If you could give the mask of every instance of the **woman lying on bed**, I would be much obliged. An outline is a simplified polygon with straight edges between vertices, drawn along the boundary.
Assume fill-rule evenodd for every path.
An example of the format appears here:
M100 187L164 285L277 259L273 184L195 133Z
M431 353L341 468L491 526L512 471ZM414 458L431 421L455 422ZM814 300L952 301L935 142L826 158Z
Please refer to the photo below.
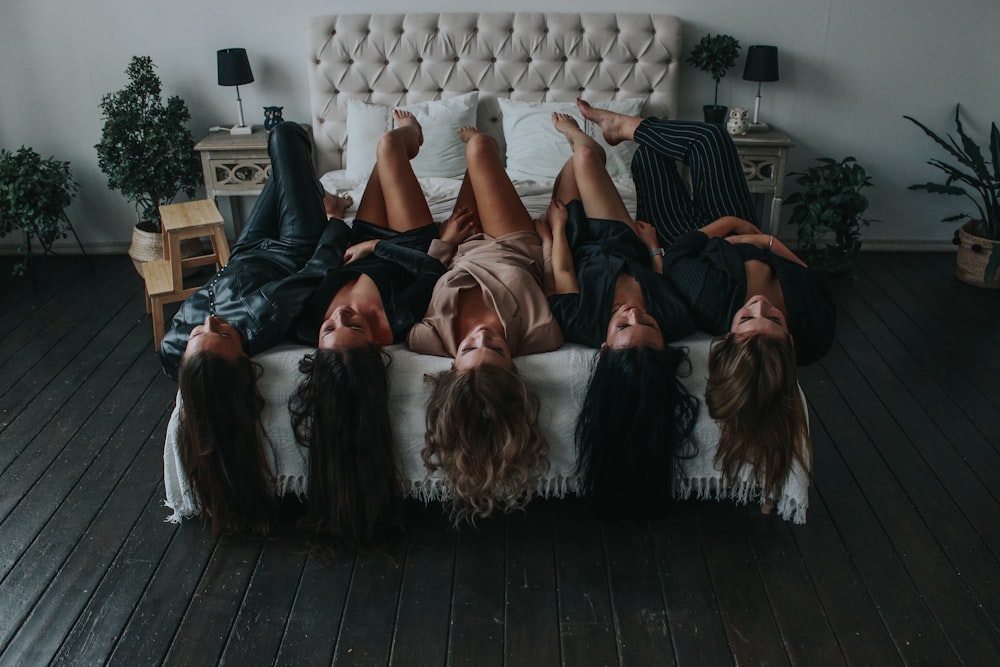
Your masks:
M343 268L330 272L306 303L293 331L297 341L320 348L299 363L303 378L289 404L296 438L310 450L307 514L303 526L313 539L351 547L371 547L390 544L400 528L398 512L402 485L398 478L388 405L388 376L383 346L404 341L411 326L425 314L436 281L446 271L441 259L451 254L449 249L473 233L473 215L460 209L441 226L440 234L410 163L422 144L422 130L411 113L395 110L396 128L382 136L376 150L377 160L358 208Z
M322 190L314 175L310 138L298 124L289 122L276 125L269 134L268 147L272 171L234 248L229 263L181 305L161 345L160 354L165 374L178 379L182 402L178 435L179 449L185 472L203 511L210 517L214 532L269 533L276 509L275 486L261 430L261 415L264 403L256 384L260 369L248 358L281 342L308 295L331 267L339 267L348 244L349 229L340 218L351 201L341 198L328 198L329 210L325 210Z
M689 395L676 377L688 367L685 351L665 344L693 333L695 325L685 305L656 269L647 242L655 243L655 231L646 223L634 222L605 167L605 151L579 128L571 116L553 113L555 128L565 135L574 153L560 172L541 231L552 236L552 269L556 292L548 300L567 340L600 348L576 428L579 486L600 512L609 516L661 514L671 503L676 458L690 452L689 439L697 413L698 401Z
M456 522L489 514L496 508L512 510L525 505L548 464L546 446L538 424L539 400L516 372L512 357L555 350L563 343L563 336L549 309L543 287L543 247L532 220L502 166L496 141L468 126L459 132L466 143L467 172L456 205L474 211L481 231L460 245L451 259L448 272L438 281L425 317L411 329L407 342L413 352L454 357L453 368L429 378L433 386L427 409L424 460L430 470L443 469L452 487L452 515Z
M632 117L597 109L582 101L577 102L584 117L599 125L610 146L630 139L638 144L632 167L642 214L655 221L660 236L672 241L664 257L664 274L669 276L694 316L699 329L718 337L710 353L706 401L711 415L722 427L716 458L729 484L737 483L742 466L748 465L766 498L777 497L795 461L808 470L810 449L807 422L796 379L796 365L816 362L832 346L836 313L828 292L800 259L778 239L760 232L754 224L749 192L732 142L722 129L711 124ZM690 166L694 197L689 196L676 167L678 161Z

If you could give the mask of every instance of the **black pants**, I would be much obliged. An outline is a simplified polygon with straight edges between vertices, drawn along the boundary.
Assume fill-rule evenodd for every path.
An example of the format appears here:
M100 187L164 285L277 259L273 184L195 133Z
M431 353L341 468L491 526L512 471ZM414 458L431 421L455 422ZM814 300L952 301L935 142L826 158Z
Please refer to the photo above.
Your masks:
M735 145L723 129L715 125L700 122L664 120L646 117L636 129L634 138L638 146L632 161L632 172L637 192L637 219L654 224L662 243L668 244L683 233L697 229L721 217L732 215L757 224L757 216ZM690 189L678 169L680 163L690 168L691 185Z
M246 248L255 247L262 239L270 239L282 244L287 252L301 258L301 264L305 263L313 253L327 221L323 200L323 189L315 174L311 141L307 132L297 123L286 121L273 127L268 136L268 150L271 161L271 172L232 251L234 256Z

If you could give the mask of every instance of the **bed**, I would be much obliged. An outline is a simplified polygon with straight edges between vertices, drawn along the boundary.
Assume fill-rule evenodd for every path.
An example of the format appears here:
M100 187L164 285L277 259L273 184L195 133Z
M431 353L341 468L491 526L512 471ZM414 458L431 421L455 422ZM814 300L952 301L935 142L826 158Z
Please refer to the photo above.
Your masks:
M359 198L374 158L374 143L389 126L391 108L401 105L414 112L425 128L425 144L414 165L438 222L449 216L464 166L453 128L469 122L498 139L508 171L531 214L536 215L547 205L555 172L570 153L564 139L551 131L550 114L553 109L577 113L572 103L579 96L596 105L626 113L676 117L682 22L671 15L591 13L517 13L367 14L320 16L309 21L306 38L312 126L319 174L326 190ZM576 490L573 430L596 350L568 344L557 351L515 359L519 371L542 397L541 421L550 449L550 469L535 491L538 496L561 497ZM410 496L429 502L447 499L450 488L439 472L432 474L423 466L424 406L429 391L423 375L447 368L451 359L414 354L401 345L390 347L390 406L402 473ZM264 369L261 385L267 405L264 418L279 493L302 494L307 488L307 455L293 437L286 403L298 380L297 362L310 348L287 344L255 357ZM683 474L668 480L677 498L712 498L751 502L760 500L759 490L747 480L726 487L713 461L719 430L702 407L695 430L698 455L681 463ZM168 427L164 453L165 492L171 522L197 515L199 506L183 474L176 445L176 433L180 394ZM776 501L776 511L785 520L804 524L808 505L808 474L796 466ZM690 351L691 374L683 380L693 395L703 397L710 337L698 334L679 343ZM631 148L626 143L609 149L609 169L633 212L635 195L628 169ZM582 127L598 139L599 130L580 119Z

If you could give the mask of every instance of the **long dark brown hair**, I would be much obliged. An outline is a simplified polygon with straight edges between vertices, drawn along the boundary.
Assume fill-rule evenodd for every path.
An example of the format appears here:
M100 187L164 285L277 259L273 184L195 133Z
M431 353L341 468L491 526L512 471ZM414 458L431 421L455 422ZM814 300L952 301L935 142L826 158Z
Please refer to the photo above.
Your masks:
M393 547L402 535L401 504L402 490L388 408L389 387L385 353L378 345L337 350L319 350L304 357L298 367L303 376L290 401L293 428L299 443L309 448L310 475L306 501L306 514L300 525L316 546L334 552Z
M577 471L581 491L599 514L606 516L657 516L669 511L673 503L672 481L683 469L677 461L693 456L698 449L690 438L697 418L699 403L682 385L678 377L691 373L686 350L669 346L660 349L648 346L617 349L605 348L599 352L576 425Z
M182 402L178 432L179 450L185 472L203 512L210 518L215 534L243 532L266 536L273 527L277 503L275 485L265 448L261 418L264 402L257 385L260 368L244 355L232 362L208 351L184 356L178 378Z
M715 341L709 355L709 373L705 398L710 414L720 425L721 433L715 460L728 484L737 483L740 470L745 464L751 468L753 481L761 486L765 498L777 499L796 459L808 472L811 447L809 439L807 418L797 385L795 353L790 339L761 334L748 336L729 333Z

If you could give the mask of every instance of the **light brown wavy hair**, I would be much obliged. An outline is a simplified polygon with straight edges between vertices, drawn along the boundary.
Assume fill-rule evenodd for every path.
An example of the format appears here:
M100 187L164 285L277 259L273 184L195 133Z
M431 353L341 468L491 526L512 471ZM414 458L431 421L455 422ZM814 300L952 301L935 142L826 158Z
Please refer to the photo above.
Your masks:
M777 498L796 460L808 471L811 448L807 418L797 384L795 355L791 339L765 335L741 335L729 333L713 342L708 361L709 371L705 397L710 416L719 423L721 431L715 462L721 469L726 483L731 484L738 482L738 474L743 465L751 466L754 482L760 486L766 499Z
M516 371L490 366L463 371L449 370L425 377L433 386L427 407L425 442L422 457L429 470L443 469L451 485L450 513L455 525L489 515L495 510L513 511L525 507L541 477L548 469L548 446L541 432L538 421L540 403L537 394L529 388Z

